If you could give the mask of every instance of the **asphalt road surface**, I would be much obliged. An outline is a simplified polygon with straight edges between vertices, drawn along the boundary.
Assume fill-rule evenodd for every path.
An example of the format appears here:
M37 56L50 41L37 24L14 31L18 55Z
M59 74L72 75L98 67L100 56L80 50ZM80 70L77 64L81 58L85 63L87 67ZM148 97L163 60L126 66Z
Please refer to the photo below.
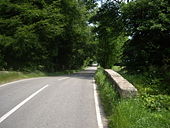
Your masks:
M0 86L0 128L98 128L94 96L94 90L92 81L93 77L96 67L89 67L84 71L71 75L52 77L37 78L25 80L23 80L2 86Z

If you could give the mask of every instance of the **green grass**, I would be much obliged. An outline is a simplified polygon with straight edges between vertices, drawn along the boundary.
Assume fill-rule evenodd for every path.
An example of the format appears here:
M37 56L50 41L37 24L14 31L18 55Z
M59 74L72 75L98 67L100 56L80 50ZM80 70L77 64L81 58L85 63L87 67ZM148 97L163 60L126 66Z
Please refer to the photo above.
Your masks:
M56 72L50 73L37 71L33 72L25 72L9 71L0 71L0 84L2 84L13 81L27 78L39 77L52 76L56 76L68 74L74 73L79 71L81 70L67 70L60 72Z
M144 103L147 108L153 111L161 111L165 109L170 111L170 96L168 92L169 92L168 87L169 86L168 84L166 88L165 85L165 81L162 80L162 78L159 78L161 77L156 75L158 74L153 74L153 72L134 73L129 73L123 69L119 68L121 70L117 70L121 75L134 85L138 90L140 95L140 97ZM113 67L113 71L115 68L118 69L116 68L118 67ZM164 77L164 76L160 76L162 77Z
M10 71L1 71L0 74L0 84L1 84L17 80L27 78L37 77L41 76L45 76L45 74L41 72L27 73L20 72Z
M156 112L152 112L148 111L142 103L142 101L139 98L135 99L121 100L116 106L112 116L110 118L110 123L109 127L112 128L170 128L170 120L169 122L170 117L170 113L166 112L168 111Z
M98 86L99 93L102 103L105 112L109 121L109 128L170 128L170 112L165 106L160 105L160 101L164 102L162 103L166 103L168 102L167 97L157 96L158 106L153 99L156 98L145 96L142 94L137 97L133 99L121 99L117 93L112 86L112 85L107 77L104 73L103 68L102 70L101 68L97 70L95 77L96 82ZM140 83L142 80L137 78L137 80L135 79L134 81L141 85ZM156 108L157 107L160 109L156 109L152 110L152 108ZM147 105L148 102L150 102L148 107ZM144 100L148 100L147 102ZM149 106L152 105L154 106Z

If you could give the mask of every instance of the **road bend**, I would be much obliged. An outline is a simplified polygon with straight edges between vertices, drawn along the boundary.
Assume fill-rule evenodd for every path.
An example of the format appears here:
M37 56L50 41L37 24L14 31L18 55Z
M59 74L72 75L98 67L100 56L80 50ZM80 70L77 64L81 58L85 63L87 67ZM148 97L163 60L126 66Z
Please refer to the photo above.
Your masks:
M95 102L94 97L94 89L92 80L94 74L96 70L96 67L90 67L85 70L71 75L52 77L47 77L31 79L23 80L0 86L0 128L99 128L97 123Z

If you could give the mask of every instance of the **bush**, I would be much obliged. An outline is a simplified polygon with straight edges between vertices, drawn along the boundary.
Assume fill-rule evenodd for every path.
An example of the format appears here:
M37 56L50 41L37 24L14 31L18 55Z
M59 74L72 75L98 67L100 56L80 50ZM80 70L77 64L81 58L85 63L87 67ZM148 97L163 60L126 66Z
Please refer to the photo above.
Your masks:
M142 92L142 95L133 99L120 99L116 92L113 88L112 85L107 77L104 73L104 70L100 68L100 69L97 70L95 77L96 83L98 84L98 88L101 100L104 107L104 111L106 112L107 117L109 121L109 128L170 128L170 121L168 120L170 117L169 108L170 104L169 106L170 101L168 96L162 95L144 95ZM139 78L135 82L141 83L139 82L141 82ZM132 76L128 78L134 78ZM134 77L137 78L137 75ZM141 78L145 79L144 77Z
M160 95L162 94L158 95L154 95L144 94L140 97L142 97L142 100L145 106L149 108L151 110L161 111L163 109L170 110L170 97L166 95Z

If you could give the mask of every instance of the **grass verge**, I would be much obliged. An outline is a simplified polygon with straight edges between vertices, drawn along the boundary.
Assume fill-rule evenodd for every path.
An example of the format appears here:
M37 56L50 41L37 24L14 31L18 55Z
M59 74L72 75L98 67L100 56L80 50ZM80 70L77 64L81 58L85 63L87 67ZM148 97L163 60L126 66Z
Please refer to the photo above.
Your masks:
M17 80L29 78L38 77L52 76L56 76L68 74L74 73L79 71L81 70L67 70L60 72L56 72L50 73L37 71L35 72L25 72L9 71L0 71L0 84L5 84L3 83L11 82Z
M101 68L97 70L95 77L96 82L98 86L99 93L102 103L105 112L109 121L109 128L170 128L170 111L167 109L160 108L159 111L154 111L151 109L145 104L147 102L143 99L143 95L138 95L140 96L133 99L122 99L118 96L117 92L113 89L112 85L109 80L106 76L103 69L102 70Z

